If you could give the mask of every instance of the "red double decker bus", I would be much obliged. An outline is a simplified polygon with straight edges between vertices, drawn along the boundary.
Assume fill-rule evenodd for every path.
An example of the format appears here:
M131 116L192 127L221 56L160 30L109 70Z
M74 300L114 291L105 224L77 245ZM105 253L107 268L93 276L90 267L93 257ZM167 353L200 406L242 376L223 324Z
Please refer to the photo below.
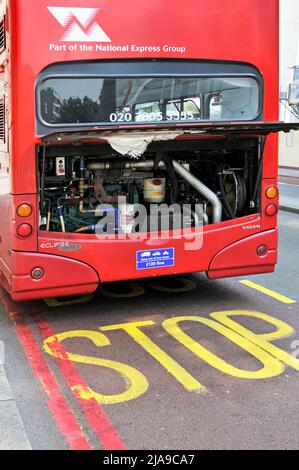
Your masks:
M153 1L121 0L1 0L0 54L0 163L0 282L15 300L81 294L95 291L101 282L205 271L210 279L270 272L274 270L277 261L278 163L277 132L297 129L299 124L278 123L279 0L267 0L186 0L183 4L176 0ZM174 220L184 211L188 222L179 229Z

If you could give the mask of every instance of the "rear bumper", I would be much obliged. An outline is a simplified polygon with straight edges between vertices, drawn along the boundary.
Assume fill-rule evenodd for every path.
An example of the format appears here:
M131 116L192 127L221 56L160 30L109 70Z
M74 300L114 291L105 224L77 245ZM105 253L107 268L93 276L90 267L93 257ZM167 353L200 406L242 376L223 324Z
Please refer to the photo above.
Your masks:
M53 255L33 253L27 253L13 252L13 273L11 279L11 297L16 301L40 298L51 297L67 296L83 294L94 292L98 287L99 279L97 272L91 267L83 262ZM37 267L42 268L44 274L42 278L38 280L33 279L31 275L32 270Z
M234 243L220 251L213 259L208 270L207 275L209 279L213 279L265 273L269 273L274 272L277 259L278 230L276 229L275 229L260 233ZM259 256L257 253L257 248L261 245L265 245L268 249L268 253L264 256Z
M132 262L128 263L125 256L130 251L127 247L114 245L114 256L110 259L105 259L105 250L100 250L98 245L97 251L92 247L93 256L89 258L89 263L83 260L79 261L68 257L48 254L13 252L13 273L11 278L10 293L14 300L25 300L49 297L56 297L86 294L96 290L100 281L119 280L193 272L206 271L208 278L212 279L273 272L277 261L277 228L264 232L258 233L232 243L224 249L217 248L209 243L196 252L192 252L192 257L182 251L178 255L180 265L165 270L150 270L142 272L133 271ZM32 270L37 267L42 268L45 275L39 280L33 279L31 275ZM268 253L261 258L257 253L257 248L261 245L267 245ZM136 258L136 245L134 244L133 253ZM106 274L103 280L102 273Z

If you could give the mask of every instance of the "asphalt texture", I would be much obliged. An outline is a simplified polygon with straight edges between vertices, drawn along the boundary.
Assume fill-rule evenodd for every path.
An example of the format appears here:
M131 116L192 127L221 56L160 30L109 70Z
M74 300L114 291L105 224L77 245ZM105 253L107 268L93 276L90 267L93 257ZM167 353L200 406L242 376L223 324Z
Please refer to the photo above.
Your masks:
M10 304L0 311L0 338L5 344L5 369L30 442L33 449L70 449L68 430L60 427L58 414L66 412L65 407L48 405L60 395L78 424L83 437L92 449L123 447L130 449L165 449L169 450L190 449L297 449L299 444L299 379L299 366L287 365L282 358L283 351L290 357L299 346L299 249L299 215L282 212L280 216L280 256L278 268L274 274L245 278L274 292L274 296L241 283L241 279L209 281L203 273L170 278L104 285L87 303L61 304L68 299L59 300L56 306L39 301ZM249 352L244 349L244 337L239 335L227 337L214 323L207 324L206 320L213 320L212 312L245 311L245 315L234 316L234 321L257 335L272 333L278 328L258 316L259 311L292 327L288 333L283 332L270 343L278 349L264 357L266 346ZM40 350L43 360L59 388L51 394L39 379L43 369L36 360L29 343L21 345L22 324L28 328ZM60 338L68 357L57 361L43 349L43 338L49 336L50 329L53 333L72 332L65 339ZM180 327L190 338L176 338L161 325L165 320L183 316L202 318L201 322L185 318ZM133 385L114 369L100 365L99 359L117 361L133 368ZM85 408L91 398L85 393L78 398L78 388L70 387L77 379L72 368L64 367L65 363L71 363L93 395L93 408ZM153 323L141 327L135 338L123 329L107 330L107 326L145 321ZM94 400L96 394L106 397L123 395L127 390L126 401L116 398L116 403L102 404ZM184 371L199 384L199 389L188 390L189 383ZM204 347L201 358L188 348L195 344ZM255 371L265 368L264 377L254 378ZM242 371L248 377L236 377L236 370ZM100 327L103 336L95 343ZM257 359L263 355L265 366ZM285 297L277 298L275 292ZM93 409L98 413L90 416Z
M281 209L287 210L299 214L299 178L294 179L291 183L289 177L284 184L284 182L280 182L279 186L280 196L280 205Z

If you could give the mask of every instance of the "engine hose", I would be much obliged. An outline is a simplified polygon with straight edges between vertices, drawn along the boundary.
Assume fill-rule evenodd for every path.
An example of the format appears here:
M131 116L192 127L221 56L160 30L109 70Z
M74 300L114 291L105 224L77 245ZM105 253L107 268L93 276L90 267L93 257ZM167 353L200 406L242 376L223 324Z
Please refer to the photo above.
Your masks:
M83 227L76 230L75 231L74 233L82 233L90 231L94 231L93 232L96 230L96 226L94 225L90 225L92 226Z
M64 218L63 213L62 199L58 199L57 204L57 208L59 216L62 232L65 233L66 231L65 222Z
M47 216L46 231L50 231L51 220L52 212L52 203L50 199L46 199L48 205Z
M232 211L231 207L227 199L225 191L223 179L223 175L222 173L218 173L218 179L219 187L222 197L222 199L223 207L227 217L228 217L234 220L235 216Z

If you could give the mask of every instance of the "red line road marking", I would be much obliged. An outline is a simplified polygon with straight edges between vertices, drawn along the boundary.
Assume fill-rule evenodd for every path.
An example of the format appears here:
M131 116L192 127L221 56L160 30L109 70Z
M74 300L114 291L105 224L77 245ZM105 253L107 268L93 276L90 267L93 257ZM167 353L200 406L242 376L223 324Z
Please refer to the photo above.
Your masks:
M35 376L42 386L42 390L46 393L47 397L46 402L51 412L54 417L58 427L68 445L71 450L91 450L90 446L82 432L80 426L70 408L65 398L61 395L56 381L51 371L47 365L36 342L34 337L29 328L22 321L22 317L16 306L0 290L0 298L9 317L13 314L14 319L21 321L15 327L18 338L24 349L26 356Z
M81 430L80 426L67 403L66 399L59 392L57 384L50 370L46 364L32 334L27 326L20 324L16 325L16 326L16 331L20 341L25 351L28 360L35 375L40 382L44 391L48 394L47 404L52 414L55 418L57 424L60 431L63 435L71 450L92 450Z
M126 447L117 434L117 432L113 427L109 419L103 410L102 406L93 398L88 400L82 399L74 392L73 392L85 415L90 425L105 449L110 450L126 450ZM89 388L80 375L72 362L68 359L68 355L59 340L51 345L54 350L59 352L59 354L62 359L57 358L53 358L59 367L63 375L66 382L71 388L80 385L80 388L85 389ZM31 314L35 321L39 329L41 335L44 340L51 336L55 336L55 334L50 326L42 317L40 313L36 313L32 311Z

